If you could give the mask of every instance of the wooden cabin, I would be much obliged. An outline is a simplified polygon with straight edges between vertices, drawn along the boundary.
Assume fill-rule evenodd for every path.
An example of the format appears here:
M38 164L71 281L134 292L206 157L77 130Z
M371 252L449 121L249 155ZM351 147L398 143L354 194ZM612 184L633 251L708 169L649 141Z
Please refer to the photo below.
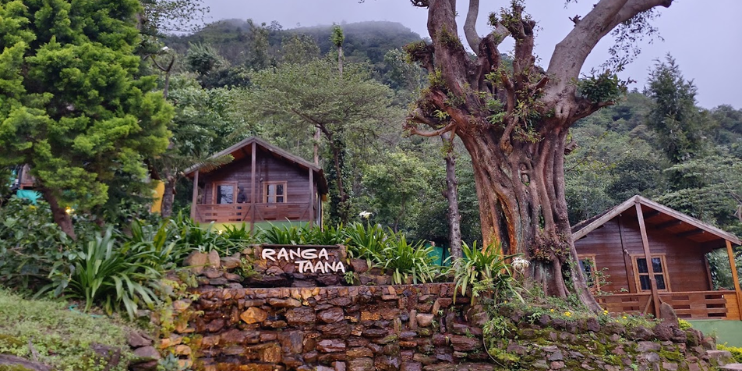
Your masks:
M270 144L260 138L250 137L210 157L213 159L223 158L228 155L233 156L231 161L215 168L202 164L186 169L186 176L193 179L193 188L191 210L191 218L200 223L248 223L252 230L257 222L305 222L321 225L321 201L323 196L327 194L327 184L322 169L312 163Z
M742 299L732 245L740 245L740 240L736 236L677 211L640 196L635 196L621 204L591 219L579 223L572 228L573 238L582 269L588 277L588 282L597 292L596 299L610 312L650 313L659 316L660 303L669 303L680 318L693 319L741 319ZM722 290L714 290L709 265L705 254L718 249L726 249L735 287ZM597 277L601 271L608 276L602 286Z

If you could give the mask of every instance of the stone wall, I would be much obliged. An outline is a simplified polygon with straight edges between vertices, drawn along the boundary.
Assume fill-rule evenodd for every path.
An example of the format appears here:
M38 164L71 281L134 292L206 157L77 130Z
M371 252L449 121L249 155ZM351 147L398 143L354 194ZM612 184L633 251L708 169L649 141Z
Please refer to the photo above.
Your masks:
M164 341L175 350L184 335L196 333L201 336L191 336L188 350L181 346L177 353L197 353L196 368L209 370L420 370L425 365L464 363L466 367L489 359L482 346L481 327L483 317L467 312L468 298L460 298L453 304L453 283L416 285L296 288L272 288L216 289L196 290L200 298L188 306L189 312L197 314L188 321L188 325ZM492 365L482 364L477 368L492 369Z
M162 355L175 354L183 366L191 366L196 370L222 371L243 370L255 371L308 370L330 371L413 370L600 370L623 371L666 370L708 370L728 362L730 354L724 351L715 351L713 341L696 330L680 330L675 322L646 327L623 324L607 317L563 318L533 313L540 308L523 308L517 305L504 306L495 314L501 336L486 352L481 330L490 319L479 305L470 306L469 297L459 296L453 301L454 283L433 283L417 285L393 285L356 260L347 267L364 286L246 288L252 282L233 272L240 266L240 254L225 258L212 254L193 255L190 265L199 286L188 290L163 311L154 314L153 321L160 329L159 349ZM300 285L313 281L329 285L320 276L297 276L287 264L269 273L272 264L257 266L263 284L268 283L271 276ZM254 256L254 250L243 251L243 255Z

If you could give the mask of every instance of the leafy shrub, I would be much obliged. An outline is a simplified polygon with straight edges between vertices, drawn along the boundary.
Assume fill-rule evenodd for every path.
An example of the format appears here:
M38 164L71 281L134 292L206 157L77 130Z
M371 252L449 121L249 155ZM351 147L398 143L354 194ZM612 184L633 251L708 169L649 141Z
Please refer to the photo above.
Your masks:
M433 258L431 254L433 250L433 246L423 247L423 240L413 244L408 243L404 235L400 234L388 239L389 243L384 249L383 253L385 260L383 264L384 268L392 271L392 278L394 283L399 284L406 283L409 277L414 283L419 283L432 282L437 274L437 270L433 263Z
M48 276L51 271L52 266L63 258L64 254L74 243L52 220L51 212L47 204L40 201L36 206L27 201L13 197L0 210L0 284L22 291L33 291L49 282Z
M725 350L730 352L736 363L742 363L742 347L739 347L727 346L725 342L725 344L717 344L717 349L720 350Z
M453 265L456 285L454 292L454 300L457 293L465 293L470 289L473 298L478 298L481 293L487 293L498 299L505 299L514 296L523 301L523 300L515 289L516 283L512 277L509 265L505 261L513 256L505 256L494 253L489 253L478 250L475 242L471 247L465 243L462 243L463 260ZM501 251L498 247L487 249L490 251Z
M51 275L52 282L46 289L54 288L56 295L71 299L85 300L85 311L89 311L93 304L99 304L109 315L123 307L131 318L134 318L139 305L144 304L152 305L159 300L156 294L163 267L153 263L163 258L151 249L132 249L130 245L114 250L115 241L112 235L112 228L109 227L104 235L100 235L87 243L87 248L69 251L66 261L56 265Z
M368 224L364 225L361 223L353 223L346 228L345 233L348 238L348 253L353 258L366 259L375 263L384 263L385 251L387 246L387 235L381 226Z
M204 229L197 223L180 213L174 218L164 223L168 223L169 237L172 241L176 242L176 251L195 251L208 252L215 250L222 256L227 256L237 252L242 245L251 243L252 239L243 240L239 239L250 235L244 225L240 228L227 228L226 233L216 229L211 225Z
M275 226L271 224L269 228L261 230L258 234L257 238L260 242L270 244L295 245L331 245L344 244L346 240L345 234L342 225L338 227L325 227L324 230L318 226L312 227L308 223L300 226L294 225Z

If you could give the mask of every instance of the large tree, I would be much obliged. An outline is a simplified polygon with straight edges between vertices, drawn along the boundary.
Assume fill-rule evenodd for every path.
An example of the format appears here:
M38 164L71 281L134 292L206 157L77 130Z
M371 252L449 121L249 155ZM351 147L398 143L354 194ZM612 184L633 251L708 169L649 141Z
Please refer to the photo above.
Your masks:
M294 134L290 137L311 138L313 130L319 130L327 149L328 181L331 187L331 218L334 223L347 223L350 217L351 189L349 185L350 170L346 164L349 145L360 150L358 156L375 139L382 126L389 122L392 114L390 103L391 92L389 88L372 80L366 65L344 64L342 75L338 73L338 64L335 60L318 59L305 64L283 64L276 68L262 70L251 75L253 88L246 92L243 103L247 121L272 127L268 130Z
M571 236L564 190L564 154L569 127L576 121L612 103L620 95L622 86L615 75L608 71L580 81L580 73L587 57L600 40L615 29L619 40L634 41L641 30L655 31L652 27L641 27L651 18L654 7L671 5L672 0L599 0L587 14L573 18L574 28L556 45L546 71L537 65L534 50L536 22L525 13L523 2L516 0L499 14L491 14L489 20L494 30L482 38L474 28L479 11L479 0L469 0L464 28L467 43L476 56L472 58L460 40L458 33L456 0L411 0L413 5L428 8L428 30L432 43L421 42L409 45L407 50L413 60L420 62L430 73L430 85L423 93L410 115L407 127L412 133L432 137L451 131L460 138L472 158L479 202L484 246L494 246L499 243L504 253L522 253L534 260L530 273L550 294L565 297L570 291L564 273L568 270L574 284L571 290L594 312L601 309L587 290L582 272L573 263L577 258ZM515 40L512 67L503 65L499 45L508 36ZM425 132L419 125L431 127Z
M172 117L172 109L165 101L161 93L152 92L156 86L154 77L140 77L141 59L133 53L140 40L134 16L142 10L137 0L65 1L61 0L0 1L0 154L0 166L29 163L42 195L51 207L54 219L68 235L75 237L67 207L83 210L90 210L105 203L109 195L109 186L121 175L142 184L148 173L142 159L166 150L169 134L166 125Z

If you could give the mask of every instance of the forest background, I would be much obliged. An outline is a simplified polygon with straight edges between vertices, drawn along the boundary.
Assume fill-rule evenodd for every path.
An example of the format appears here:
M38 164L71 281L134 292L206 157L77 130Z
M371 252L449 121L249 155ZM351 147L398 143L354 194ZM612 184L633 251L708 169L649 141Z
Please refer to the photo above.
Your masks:
M373 222L406 233L410 238L434 241L440 245L448 245L445 156L455 154L463 241L481 240L478 206L470 159L460 144L407 135L402 128L410 104L427 84L428 76L419 66L409 63L403 47L422 38L397 22L366 22L341 25L344 76L338 80L337 43L332 39L333 25L285 29L279 23L257 24L249 20L223 20L196 29L153 18L152 33L147 35L139 53L152 63L143 63L144 74L157 74L159 87L176 110L168 127L172 134L167 152L151 160L150 168L173 185L173 214L189 208L192 185L181 173L184 169L246 137L255 135L310 160L316 145L331 186L339 177L345 189L332 189L328 224L358 222L360 211L371 211ZM734 233L742 233L741 212L742 111L726 104L709 109L697 106L692 76L686 77L669 54L651 69L646 87L632 86L620 102L580 121L571 131L571 150L566 160L567 199L571 224L591 217L638 193ZM112 179L105 204L89 211L112 222L129 220L143 212L150 199L131 196L131 188L115 185L127 179ZM315 137L316 127L323 126L323 135Z

